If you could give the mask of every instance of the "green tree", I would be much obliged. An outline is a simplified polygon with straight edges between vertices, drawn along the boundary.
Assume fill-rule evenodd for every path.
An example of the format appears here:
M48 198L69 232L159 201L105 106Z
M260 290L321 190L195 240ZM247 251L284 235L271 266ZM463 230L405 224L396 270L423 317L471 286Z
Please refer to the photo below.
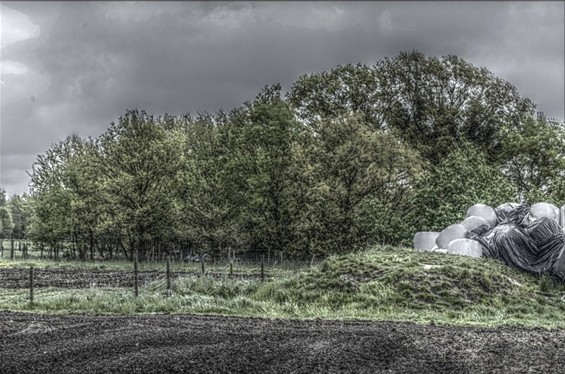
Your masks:
M242 186L245 198L245 205L242 209L241 226L247 236L246 240L255 250L270 251L281 251L290 248L293 244L294 207L301 194L296 185L297 178L301 171L293 155L303 140L304 128L295 118L290 106L280 98L280 86L276 85L264 89L255 100L239 110L232 113L226 135L231 138L236 174L245 182Z
M386 58L369 67L362 65L339 66L331 71L302 76L297 80L288 96L290 101L301 119L309 124L321 119L336 118L345 114L358 114L375 129L387 129L394 131L422 154L424 158L434 164L438 163L449 153L467 141L486 151L491 156L496 156L500 151L500 129L517 129L524 118L535 112L535 105L528 99L521 97L513 85L495 76L485 68L478 68L456 56L450 55L441 58L427 57L420 52L403 52L392 58Z
M205 114L189 121L186 131L186 138L178 190L181 203L183 231L188 234L191 243L198 245L198 250L213 255L221 254L224 249L228 250L242 245L239 224L239 219L242 207L245 203L241 179L236 169L229 138L225 134L227 128L222 113L215 116Z
M500 140L500 130L505 129L516 129L525 117L535 111L535 105L528 99L522 98L512 84L496 77L485 68L478 68L456 56L450 55L441 58L427 57L420 52L401 52L396 58L386 58L375 65L380 89L378 96L386 110L385 121L388 126L397 130L401 136L415 146L427 160L437 163L453 150L467 142L471 143L485 151L490 155L495 155L499 152Z
M30 225L29 232L31 239L43 243L47 243L55 252L56 258L63 241L72 239L72 222L71 209L73 197L73 192L69 185L68 174L69 164L73 158L79 157L83 141L78 135L74 134L62 141L53 145L45 154L39 155L32 167L31 180L30 184L32 196L31 202L34 213Z
M14 224L12 219L12 215L8 207L7 203L5 190L0 189L0 238L11 238L14 227Z
M324 120L337 118L343 116L354 114L360 115L365 122L372 125L376 128L380 128L383 123L383 110L377 99L378 85L377 76L374 69L362 64L349 65L339 65L328 72L314 73L301 76L292 86L287 96L289 102L297 111L298 117L306 123L311 125Z
M467 144L451 152L445 160L431 169L426 171L417 185L417 190L413 201L412 217L410 221L414 223L413 234L417 231L434 231L441 230L449 225L463 220L469 207L478 203L482 203L494 207L504 203L517 201L517 190L509 180L502 175L499 169L489 163L484 152L471 145Z
M504 131L501 146L502 150L500 158L502 162L501 170L508 177L517 188L521 201L531 204L543 201L547 201L557 204L562 203L565 199L564 181L565 177L565 123L548 119L541 113L536 117L531 116L519 124L517 131Z
M418 155L391 133L376 131L368 124L358 117L353 116L324 121L316 127L314 135L314 144L308 159L311 179L309 190L309 203L302 209L306 217L308 236L311 250L331 252L347 252L375 242L389 242L396 239L384 231L378 220L385 214L391 214L394 208L401 208L405 203L404 198L409 195L413 184L421 169L421 162ZM384 208L367 214L367 207L372 204Z
M29 201L29 196L25 192L22 196L16 195L11 196L8 200L7 205L10 211L13 221L14 227L12 237L16 239L27 239L27 232L30 222L32 214L31 206Z
M105 181L102 187L105 194L109 199L108 204L115 225L120 228L131 258L136 251L144 254L153 240L160 240L167 235L167 231L172 230L177 223L177 212L174 201L174 187L179 166L182 137L178 137L174 131L167 131L162 118L155 118L142 111L130 110L115 123L111 124L109 129L96 140L99 151L99 162Z

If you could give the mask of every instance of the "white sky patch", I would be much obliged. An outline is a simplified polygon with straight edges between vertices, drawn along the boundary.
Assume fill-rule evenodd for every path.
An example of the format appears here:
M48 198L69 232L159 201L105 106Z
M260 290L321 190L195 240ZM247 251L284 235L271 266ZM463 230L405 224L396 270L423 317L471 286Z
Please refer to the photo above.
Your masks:
M19 75L25 74L28 70L27 67L22 64L18 62L12 61L0 61L0 75L12 74Z
M18 41L25 40L39 36L40 30L38 26L30 22L29 17L8 7L0 2L0 10L1 48Z

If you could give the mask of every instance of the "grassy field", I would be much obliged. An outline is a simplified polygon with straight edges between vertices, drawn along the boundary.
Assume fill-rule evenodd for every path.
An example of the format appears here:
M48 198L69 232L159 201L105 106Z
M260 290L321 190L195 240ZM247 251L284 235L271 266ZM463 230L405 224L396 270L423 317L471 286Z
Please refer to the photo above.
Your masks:
M0 290L0 309L54 313L91 314L189 313L291 318L374 319L457 325L496 326L504 325L554 327L565 328L565 285L554 283L551 279L533 277L488 259L480 259L430 253L422 253L404 249L377 248L363 253L332 257L318 266L292 274L280 273L274 281L219 279L195 276L174 280L170 293L165 289L165 281L156 281L141 288L139 297L135 298L129 288L96 288L76 290L44 289L36 290L34 305L29 304L27 290Z

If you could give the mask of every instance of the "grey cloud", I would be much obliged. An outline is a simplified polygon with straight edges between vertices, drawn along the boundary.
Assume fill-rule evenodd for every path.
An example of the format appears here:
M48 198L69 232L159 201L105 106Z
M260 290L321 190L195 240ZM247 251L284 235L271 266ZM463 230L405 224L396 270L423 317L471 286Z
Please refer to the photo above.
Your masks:
M29 16L30 21L41 26L41 36L12 44L2 50L2 58L22 62L29 70L29 78L14 75L8 83L15 87L14 81L19 79L18 102L2 103L2 171L1 185L12 193L22 193L27 180L20 168L30 168L37 154L42 153L53 143L74 132L82 136L97 136L105 130L110 122L130 108L144 109L154 114L229 110L254 97L265 84L281 83L286 90L302 74L328 70L339 64L358 63L372 64L384 57L397 55L399 51L417 49L431 56L455 54L478 66L483 66L516 85L520 92L538 103L538 107L550 116L563 119L564 20L562 3L466 2L303 2L209 2L142 2L135 4L120 2L81 2L75 3L7 2L6 5ZM32 83L44 79L43 86Z

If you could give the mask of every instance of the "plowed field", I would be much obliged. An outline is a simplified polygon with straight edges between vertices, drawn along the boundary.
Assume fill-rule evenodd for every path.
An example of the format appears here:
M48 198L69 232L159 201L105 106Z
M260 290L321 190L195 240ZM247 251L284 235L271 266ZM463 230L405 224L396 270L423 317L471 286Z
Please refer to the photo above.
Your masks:
M275 373L554 373L565 373L565 330L502 328L495 329L448 327L402 323L354 321L309 321L180 315L163 315L132 317L82 316L53 316L5 312L0 312L0 373Z

